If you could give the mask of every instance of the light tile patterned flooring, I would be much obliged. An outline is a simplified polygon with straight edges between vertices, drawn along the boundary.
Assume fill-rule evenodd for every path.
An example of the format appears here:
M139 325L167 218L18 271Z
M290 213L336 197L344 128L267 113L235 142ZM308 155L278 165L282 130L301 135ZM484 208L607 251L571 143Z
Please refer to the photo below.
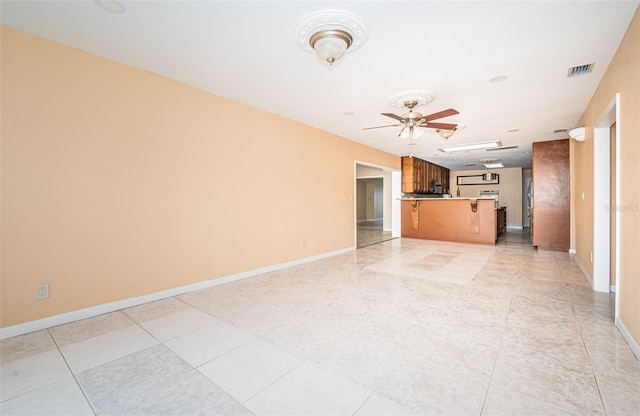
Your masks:
M357 247L362 248L385 241L393 239L392 232L383 230L382 224L376 225L367 225L363 224L357 226Z
M524 234L511 232L495 247L403 239L392 240L338 256L1 341L1 415L10 415L432 415L635 415L640 414L640 365L612 322L613 296L592 291L568 254L533 250Z

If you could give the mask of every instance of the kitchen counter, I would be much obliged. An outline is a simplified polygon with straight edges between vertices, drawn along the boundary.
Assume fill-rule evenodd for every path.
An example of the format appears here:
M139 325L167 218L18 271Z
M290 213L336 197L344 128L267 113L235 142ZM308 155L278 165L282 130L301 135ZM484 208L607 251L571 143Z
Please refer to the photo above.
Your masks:
M495 244L497 237L497 212L494 199L489 197L472 198L401 198L401 237L458 242L485 244Z
M405 197L401 198L397 198L402 201L407 200L407 201L416 200L427 200L431 201L434 200L439 201L446 200L444 201L455 200L489 200L493 201L495 199L491 197L477 197L473 198L465 197L453 197L449 198L439 197L411 197L403 198Z

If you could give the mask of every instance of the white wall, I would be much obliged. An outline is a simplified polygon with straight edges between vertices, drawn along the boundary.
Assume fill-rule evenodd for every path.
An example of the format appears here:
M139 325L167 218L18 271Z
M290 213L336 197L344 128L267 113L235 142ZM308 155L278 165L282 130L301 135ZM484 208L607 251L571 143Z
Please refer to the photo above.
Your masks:
M460 185L460 197L479 197L482 190L495 190L499 191L500 207L507 207L507 227L522 227L523 192L522 187L522 168L503 168L501 169L491 169L463 171L450 171L450 177L451 191L452 195L456 195L457 185L457 176L480 175L487 172L496 173L500 175L500 184L464 185Z

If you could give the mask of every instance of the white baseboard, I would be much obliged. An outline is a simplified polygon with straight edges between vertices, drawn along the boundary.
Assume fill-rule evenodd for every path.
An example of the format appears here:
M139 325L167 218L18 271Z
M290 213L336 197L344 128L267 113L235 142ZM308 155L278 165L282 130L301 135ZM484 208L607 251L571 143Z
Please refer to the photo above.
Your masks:
M261 268L200 282L126 299L121 300L73 311L3 328L0 328L0 339L4 339L64 324L101 315L107 313L174 296L227 283L298 265L354 251L357 247L350 247L345 249L334 251Z
M629 345L637 360L640 361L640 346L628 330L621 320L618 317L616 320L616 325L623 337Z
M574 262L575 262L579 269L588 281L591 287L593 287L593 282L591 277L586 270L582 265L577 257L573 257Z
M576 254L576 249L574 248L570 248L569 250L569 254Z
M616 286L614 285L610 285L610 293L615 293L616 291Z
M524 227L523 226L519 226L507 225L506 228L507 229L519 230L523 230Z

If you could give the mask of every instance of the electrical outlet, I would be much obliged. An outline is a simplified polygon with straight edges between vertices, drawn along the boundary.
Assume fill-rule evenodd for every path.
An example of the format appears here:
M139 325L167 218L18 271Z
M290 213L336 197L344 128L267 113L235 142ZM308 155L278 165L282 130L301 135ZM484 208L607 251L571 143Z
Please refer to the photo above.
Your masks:
M50 284L46 283L45 284L41 284L36 286L36 300L48 299L49 297L49 285Z

